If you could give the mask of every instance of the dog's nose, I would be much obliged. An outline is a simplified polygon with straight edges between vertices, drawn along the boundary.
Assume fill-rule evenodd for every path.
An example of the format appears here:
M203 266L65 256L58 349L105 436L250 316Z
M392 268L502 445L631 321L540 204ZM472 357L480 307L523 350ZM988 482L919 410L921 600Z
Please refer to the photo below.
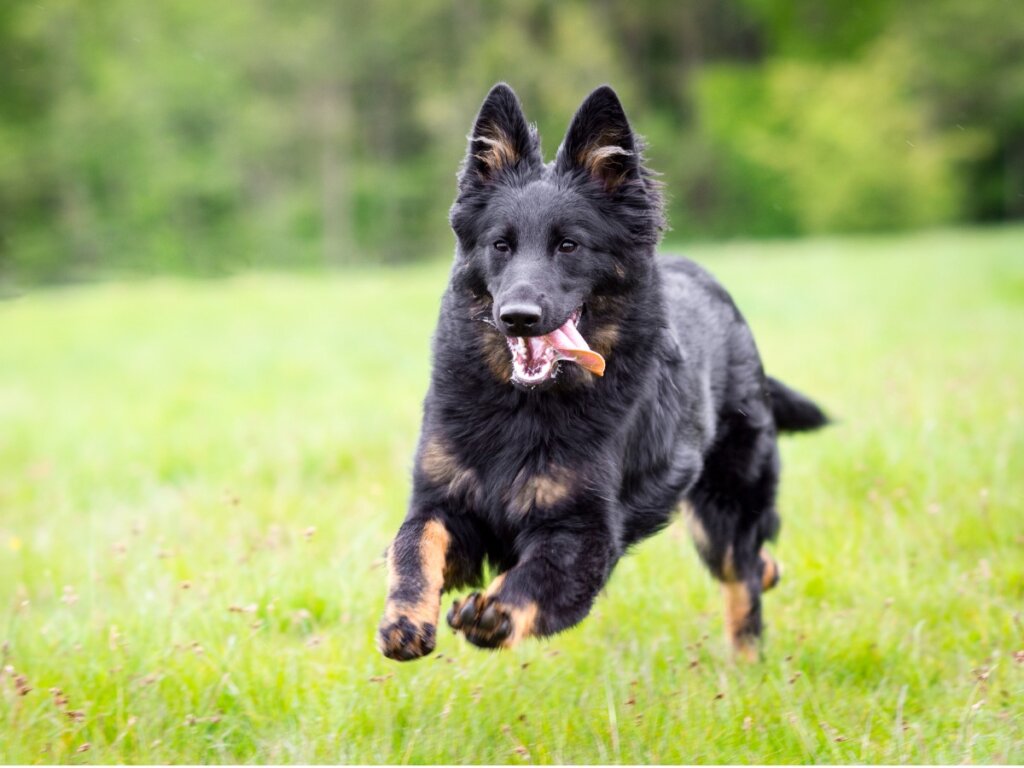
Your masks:
M506 327L510 335L524 335L528 333L540 322L542 311L538 305L530 303L520 302L502 306L499 316L501 321Z

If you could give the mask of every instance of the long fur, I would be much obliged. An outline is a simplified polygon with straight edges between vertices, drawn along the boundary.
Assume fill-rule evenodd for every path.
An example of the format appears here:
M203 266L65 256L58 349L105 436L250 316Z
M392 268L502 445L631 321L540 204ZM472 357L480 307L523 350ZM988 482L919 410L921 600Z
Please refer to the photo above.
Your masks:
M777 431L821 427L826 417L809 399L765 376L752 334L727 292L703 269L687 259L659 259L654 252L665 225L660 191L615 92L603 85L582 103L552 164L542 162L536 130L527 124L512 89L501 83L488 94L471 133L450 222L459 242L434 336L432 376L425 404L407 519L389 552L390 595L379 633L380 650L394 659L416 658L434 648L436 601L425 585L440 583L436 563L443 563L443 590L481 586L486 561L501 574L488 588L452 605L448 623L478 646L499 647L565 630L584 618L619 558L635 543L663 528L682 503L688 505L697 548L713 575L726 585L727 625L738 650L754 648L761 632L760 593L778 580L778 567L761 548L780 528L775 503L779 469ZM536 334L550 333L582 306L579 332L608 362L603 378L563 361L549 386L528 389L513 382L501 305L528 299L543 311ZM447 535L423 538L427 523L438 523ZM570 256L558 251L565 237L579 245Z

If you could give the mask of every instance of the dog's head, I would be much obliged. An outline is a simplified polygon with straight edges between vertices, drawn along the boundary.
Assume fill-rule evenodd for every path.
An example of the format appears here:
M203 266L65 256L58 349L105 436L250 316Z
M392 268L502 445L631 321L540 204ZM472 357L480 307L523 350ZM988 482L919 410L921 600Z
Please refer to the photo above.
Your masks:
M631 288L648 272L663 225L661 197L642 161L640 140L632 131L618 97L609 86L598 87L580 106L552 163L544 164L535 127L528 125L516 96L506 84L498 84L489 92L474 123L450 220L458 240L456 278L474 297L473 305L495 372L522 387L534 387L553 381L563 365L588 376L604 374L605 361L616 341L622 305Z

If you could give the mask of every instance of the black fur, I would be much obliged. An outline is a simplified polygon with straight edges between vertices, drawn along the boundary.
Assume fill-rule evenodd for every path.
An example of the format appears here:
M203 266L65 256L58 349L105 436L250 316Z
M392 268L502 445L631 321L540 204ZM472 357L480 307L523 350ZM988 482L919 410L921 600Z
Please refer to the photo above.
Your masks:
M779 431L807 431L817 429L828 424L829 419L819 406L805 396L770 376L767 379L768 390L773 413Z
M631 545L663 528L683 501L692 506L700 553L716 578L743 588L750 600L733 631L735 641L761 634L760 591L777 581L777 569L760 548L779 528L775 499L779 470L776 432L820 427L827 419L811 401L764 374L751 332L726 291L704 269L686 259L658 259L654 252L664 226L660 189L643 163L641 141L631 130L617 95L607 86L594 90L579 109L552 164L543 163L536 131L527 124L513 90L501 83L488 94L473 129L450 220L458 241L449 287L442 300L409 511L392 551L414 552L421 521L438 520L448 532L443 590L479 585L485 560L503 574L487 591L454 607L448 621L477 645L505 645L529 635L549 636L583 620L616 562ZM608 361L601 379L572 363L558 363L557 376L543 387L527 388L510 381L501 306L528 299L540 309L540 319L529 335L549 334L582 305L579 331ZM416 601L418 560L407 555L393 574L391 618ZM382 650L394 658L416 657L395 632L391 647L382 638ZM559 251L566 238L578 246L570 255Z

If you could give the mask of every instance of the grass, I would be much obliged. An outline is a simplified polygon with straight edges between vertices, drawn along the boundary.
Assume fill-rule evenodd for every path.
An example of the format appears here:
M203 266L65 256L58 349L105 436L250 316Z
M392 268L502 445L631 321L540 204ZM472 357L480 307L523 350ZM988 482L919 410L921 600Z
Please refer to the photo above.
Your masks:
M781 587L767 597L769 644L762 664L731 664L722 637L719 596L678 523L622 561L588 621L562 636L499 654L481 652L443 631L435 656L403 666L380 658L372 641L385 590L379 556L404 515L412 450L429 367L428 343L447 265L317 276L246 275L213 283L168 279L42 291L0 304L0 636L7 670L0 681L0 758L7 762L738 762L1024 762L1024 358L1024 229L700 247L690 251L723 279L754 326L768 370L823 402L840 420L826 432L784 440L783 532L775 551L788 569Z

